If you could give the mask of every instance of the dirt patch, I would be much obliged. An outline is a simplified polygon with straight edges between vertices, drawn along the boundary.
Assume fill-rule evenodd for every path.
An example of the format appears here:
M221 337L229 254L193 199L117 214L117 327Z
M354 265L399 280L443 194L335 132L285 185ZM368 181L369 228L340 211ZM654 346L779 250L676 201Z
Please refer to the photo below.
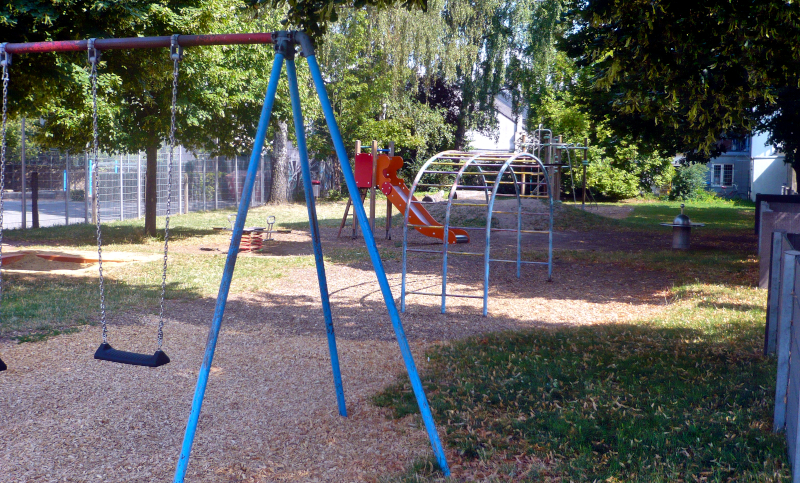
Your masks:
M246 256L251 255L292 256L313 255L313 251L310 234L306 232L282 230L281 232L273 233L271 239L267 239L267 235L263 235L261 248L252 252L246 251L240 251L240 255ZM197 255L218 255L222 253L227 253L230 245L230 231L224 231L225 235L216 236L212 239L206 239L202 245L186 245L171 247L170 251L174 253L185 253Z

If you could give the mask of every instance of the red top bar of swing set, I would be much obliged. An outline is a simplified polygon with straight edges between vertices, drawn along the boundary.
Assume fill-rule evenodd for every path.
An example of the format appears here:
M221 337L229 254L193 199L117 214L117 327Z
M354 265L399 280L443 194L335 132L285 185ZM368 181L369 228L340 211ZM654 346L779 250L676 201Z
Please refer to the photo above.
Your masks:
M197 46L220 45L253 44L273 44L273 33L240 33L238 34L179 35L178 40L179 45L184 48ZM88 50L88 40L72 40L68 41L57 41L22 43L7 43L4 50L11 54L59 52L79 52ZM163 47L170 48L172 36L160 36L158 37L137 37L113 39L107 39L99 38L95 40L95 48L100 51L139 48L158 48Z

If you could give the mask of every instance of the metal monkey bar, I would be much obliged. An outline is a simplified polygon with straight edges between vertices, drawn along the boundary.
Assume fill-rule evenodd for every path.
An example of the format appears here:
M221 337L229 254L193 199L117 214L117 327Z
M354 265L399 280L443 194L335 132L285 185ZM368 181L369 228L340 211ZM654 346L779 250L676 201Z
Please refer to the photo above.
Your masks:
M490 267L491 263L516 263L516 277L521 277L521 266L526 264L547 266L547 280L552 279L553 225L553 192L550 174L538 156L528 153L445 151L432 157L422 166L412 185L404 219L401 297L401 311L405 312L406 296L411 294L441 296L441 312L445 313L447 296L483 299L483 316L488 315L488 294ZM409 217L413 207L422 204L414 196L415 191L419 188L444 188L448 190L441 250L408 247L409 228L418 228L413 224L409 224ZM484 261L483 295L452 294L447 292L448 260L449 256L482 256ZM440 292L407 291L408 252L415 253L442 253L442 287ZM548 236L548 249L547 262L522 261L522 234L543 234ZM505 231L516 233L516 258L512 260L492 257L491 248L492 233ZM451 223L453 207L485 207L485 227L456 226ZM472 252L451 248L451 232L455 232L455 241L461 236L468 240L466 233L470 230L482 231L486 234L484 252ZM464 202L456 199L456 190L475 190L484 193L485 204ZM516 229L492 228L492 219L495 214L516 215ZM522 230L522 216L546 218L547 229L542 230ZM546 208L540 211L523 211L523 199L539 199L544 201ZM512 211L495 210L495 201L503 198L516 200L516 209Z

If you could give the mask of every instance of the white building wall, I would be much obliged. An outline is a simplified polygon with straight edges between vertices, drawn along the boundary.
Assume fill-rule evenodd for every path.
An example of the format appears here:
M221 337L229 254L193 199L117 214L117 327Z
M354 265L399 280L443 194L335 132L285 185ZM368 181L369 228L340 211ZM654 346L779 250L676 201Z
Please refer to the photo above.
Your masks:
M764 132L754 134L751 140L751 197L754 201L757 193L768 194L782 194L782 188L786 186L796 190L796 184L793 171L784 161L784 156L775 149L768 141L769 133Z
M782 194L782 186L790 186L791 178L791 167L784 162L783 156L779 157L761 157L752 159L752 179L751 198L755 201L755 195L759 193L764 194Z
M515 134L517 130L516 124L510 119L502 115L498 115L498 137L496 141L492 136L487 136L476 131L471 131L467 133L467 139L469 143L468 148L474 150L499 150L514 151L514 146Z
M765 132L761 133L754 133L751 139L751 157L756 158L765 158L781 156L781 154L777 153L772 145L768 143L769 133Z

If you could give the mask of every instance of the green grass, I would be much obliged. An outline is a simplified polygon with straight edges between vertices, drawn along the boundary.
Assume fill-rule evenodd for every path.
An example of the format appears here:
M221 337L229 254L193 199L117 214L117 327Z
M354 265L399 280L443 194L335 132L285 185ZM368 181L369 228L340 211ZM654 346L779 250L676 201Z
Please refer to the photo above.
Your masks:
M14 338L22 342L39 340L71 330L81 325L95 323L98 318L99 308L99 294L96 278L65 278L45 276L31 276L3 275L3 300L0 308L0 338ZM109 278L106 285L107 289L106 305L111 311L122 311L156 305L160 285L153 284L149 286L133 284L127 281Z
M669 273L676 279L676 283L685 283L695 281L720 281L730 285L751 286L758 272L758 258L749 251L736 252L707 250L699 251L674 252L669 250L636 252L614 251L557 250L554 254L554 260L567 264L596 263L610 263L634 270ZM545 261L547 254L540 252L523 252L523 259Z
M53 333L92 322L96 319L97 291L95 277L80 279L41 276L25 277L8 274L4 286L7 298L0 308L0 337L22 337ZM168 297L179 299L216 296L225 254L197 256L181 253L181 249L209 245L225 246L230 232L215 231L213 227L227 227L233 209L174 216L171 220L171 247ZM673 254L669 252L651 252L635 254L622 251L601 253L588 251L557 250L556 260L571 263L613 262L640 269L672 271L675 263L683 267L681 274L688 280L706 280L725 275L733 282L739 278L743 284L755 268L756 260L725 252L693 252L689 254ZM107 267L109 306L113 311L138 310L155 310L160 279L160 262L150 262ZM656 223L675 216L677 203L633 203L635 210L630 220L612 220L565 206L556 220L557 229L592 230L664 230ZM296 267L309 266L314 260L309 256L289 257L240 257L233 282L232 293L259 290ZM96 250L95 226L81 224L32 230L13 230L5 232L6 241L27 243L32 248L48 248ZM150 253L160 253L163 248L163 232L157 237L144 236L142 219L103 223L104 250ZM256 207L248 213L247 225L264 225L268 215L276 216L276 227L307 231L308 222L306 206L301 204ZM726 201L697 206L707 211L688 211L696 221L717 222L706 218L717 217L734 231L752 222L752 206L736 206ZM363 245L348 247L332 247L325 250L328 262L346 264L368 260ZM318 220L323 227L334 228L339 226L345 202L322 202L317 205ZM384 260L400 260L400 242L379 250ZM385 200L379 199L377 205L377 225L382 226L385 218ZM395 209L393 222L396 228L402 226L401 217ZM542 253L525 253L526 260L541 258ZM159 229L163 230L164 218L158 218Z
M569 481L668 482L678 481L745 482L789 481L783 436L771 434L770 427L775 369L774 360L759 355L763 333L764 293L752 288L731 289L721 285L686 285L675 292L676 301L661 319L634 324L493 334L438 348L429 354L431 361L424 381L436 418L446 433L445 441L464 460L505 460L532 455L554 461L547 474ZM408 382L404 380L374 397L375 404L391 407L398 418L417 411ZM542 476L515 481L548 481Z
M732 201L719 199L721 200L676 202L664 201L639 201L631 203L601 203L600 205L626 206L634 208L633 213L620 220L613 220L611 224L624 229L650 230L659 229L659 222L671 222L680 212L680 205L685 203L685 212L690 218L692 222L705 223L711 228L718 231L745 230L753 228L755 212L755 206L752 202L740 200Z
M771 433L776 361L762 355L765 293L753 287L758 265L752 245L686 252L557 250L556 259L569 264L612 264L644 272L672 273L678 281L664 301L669 304L657 317L633 323L491 334L431 349L423 381L445 444L457 453L451 464L466 468L478 466L491 469L484 478L468 472L465 481L585 482L783 482L790 476L783 436ZM577 222L577 230L663 230L657 223L672 220L679 210L679 203L628 203L635 211L624 220L605 220L588 213L565 212ZM752 238L753 206L746 203L714 202L688 205L687 213L694 221L707 223L716 230ZM407 377L373 397L376 405L390 408L396 418L419 413ZM442 475L421 462L392 481L443 481ZM539 460L539 469L522 477L513 461ZM543 257L541 253L529 252L525 258Z
M97 277L93 274L86 277L62 277L45 274L23 275L8 273L3 276L3 302L0 306L0 338L13 338L22 342L40 340L86 324L95 324L99 317L99 301ZM171 220L170 247L174 249L170 254L167 295L171 299L191 299L216 296L225 262L226 253L199 256L180 252L182 247L195 247L209 244L226 245L230 234L213 230L214 226L228 226L227 217L233 210L175 216ZM116 313L134 310L154 313L158 312L162 266L160 261L142 263L106 264L104 268L106 283L106 304L109 312ZM263 289L295 268L313 265L313 256L268 257L256 256L240 256L237 261L231 292L238 293ZM3 233L7 241L25 242L30 248L96 250L95 226L83 224L30 230L13 230ZM143 234L143 220L130 220L103 224L104 251L159 253L163 250L163 237L148 237ZM248 224L259 224L269 214L275 214L278 223L292 224L304 220L307 226L307 213L304 205L287 205L255 208L248 215ZM332 203L321 212L331 216L337 211ZM164 219L159 217L159 229L163 229Z
M99 289L96 277L75 277L65 278L43 275L36 276L9 274L4 276L4 296L0 311L0 337L12 337L22 341L49 334L56 335L65 330L85 324L93 324L98 320L99 306ZM109 312L115 313L133 310L158 313L162 265L160 261L119 265L107 264L104 269L106 284L106 305ZM170 256L167 292L168 299L191 299L216 296L225 262L225 255L200 256L177 253ZM309 256L275 257L241 256L237 261L231 288L232 293L248 292L267 288L294 268L313 266L313 258Z

